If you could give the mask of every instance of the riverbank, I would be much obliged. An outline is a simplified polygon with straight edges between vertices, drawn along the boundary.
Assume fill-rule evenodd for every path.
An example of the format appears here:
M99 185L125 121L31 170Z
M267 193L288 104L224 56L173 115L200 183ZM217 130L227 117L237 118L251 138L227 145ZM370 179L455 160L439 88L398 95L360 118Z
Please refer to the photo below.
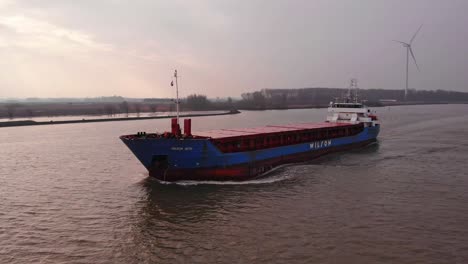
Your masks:
M364 102L365 105L369 107L379 107L398 106L421 105L439 105L450 104L454 105L459 104L468 104L468 102L425 102L414 101L410 102ZM276 107L254 108L239 108L239 110L254 111L278 110L282 110L305 109L321 109L330 107L328 104L322 104L320 105L292 105L285 107Z
M70 120L62 120L56 121L52 120L48 121L40 121L26 120L14 121L0 122L0 127L9 127L26 126L49 125L67 124L82 123L110 122L119 121L128 121L141 120L156 119L175 118L175 115L169 115L167 116L158 116L136 117L112 118L92 119ZM222 115L228 115L237 114L241 111L235 110L228 111L219 113L187 114L181 114L180 116L181 118L192 117L217 116Z

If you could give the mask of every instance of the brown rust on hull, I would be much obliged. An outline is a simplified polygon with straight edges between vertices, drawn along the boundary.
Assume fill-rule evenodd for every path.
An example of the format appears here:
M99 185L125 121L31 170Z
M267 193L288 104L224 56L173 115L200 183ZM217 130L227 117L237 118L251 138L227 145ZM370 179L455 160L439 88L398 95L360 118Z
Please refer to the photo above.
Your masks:
M333 147L324 149L306 152L259 161L226 167L187 169L172 169L168 167L163 168L154 166L149 170L149 175L163 181L171 181L169 182L186 180L201 181L243 181L253 179L266 174L275 168L282 165L296 163L304 162L321 156L330 153L354 149L362 147L376 141L375 139L365 141L338 147Z

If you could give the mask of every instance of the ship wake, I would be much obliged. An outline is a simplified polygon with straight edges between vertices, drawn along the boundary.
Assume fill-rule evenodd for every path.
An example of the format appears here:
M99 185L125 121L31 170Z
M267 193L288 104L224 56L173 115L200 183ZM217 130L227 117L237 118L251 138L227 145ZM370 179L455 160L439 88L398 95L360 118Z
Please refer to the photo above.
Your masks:
M181 181L170 182L153 179L161 184L172 185L190 186L199 185L242 185L265 184L269 184L284 181L292 178L296 175L289 173L285 173L287 168L294 164L285 164L274 169L251 180L241 181Z

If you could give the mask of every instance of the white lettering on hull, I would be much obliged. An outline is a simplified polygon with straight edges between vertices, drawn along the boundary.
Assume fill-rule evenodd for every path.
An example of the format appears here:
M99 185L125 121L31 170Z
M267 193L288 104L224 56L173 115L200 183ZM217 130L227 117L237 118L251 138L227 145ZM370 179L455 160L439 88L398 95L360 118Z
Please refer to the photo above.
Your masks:
M310 143L310 149L318 149L331 146L332 142L332 140L323 140L321 141L317 141Z
M184 147L186 148L182 147L171 147L171 150L176 151L192 151L192 147Z

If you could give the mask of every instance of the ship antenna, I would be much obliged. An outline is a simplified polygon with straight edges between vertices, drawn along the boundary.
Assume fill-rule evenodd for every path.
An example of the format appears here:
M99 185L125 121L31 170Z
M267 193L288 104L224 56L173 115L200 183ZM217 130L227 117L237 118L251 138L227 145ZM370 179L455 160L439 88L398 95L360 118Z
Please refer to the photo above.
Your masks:
M346 101L344 102L349 103L351 100L351 91L353 83L353 79L351 79L351 83L348 89L346 97Z
M180 102L179 101L178 84L178 77L177 68L174 73L175 80L176 84L176 105L177 117L176 115L177 119L177 124L179 124L179 106Z
M358 103L358 88L359 90L358 85L358 80L354 78L352 79L351 80L350 90L353 90L354 92L354 102L357 103Z

